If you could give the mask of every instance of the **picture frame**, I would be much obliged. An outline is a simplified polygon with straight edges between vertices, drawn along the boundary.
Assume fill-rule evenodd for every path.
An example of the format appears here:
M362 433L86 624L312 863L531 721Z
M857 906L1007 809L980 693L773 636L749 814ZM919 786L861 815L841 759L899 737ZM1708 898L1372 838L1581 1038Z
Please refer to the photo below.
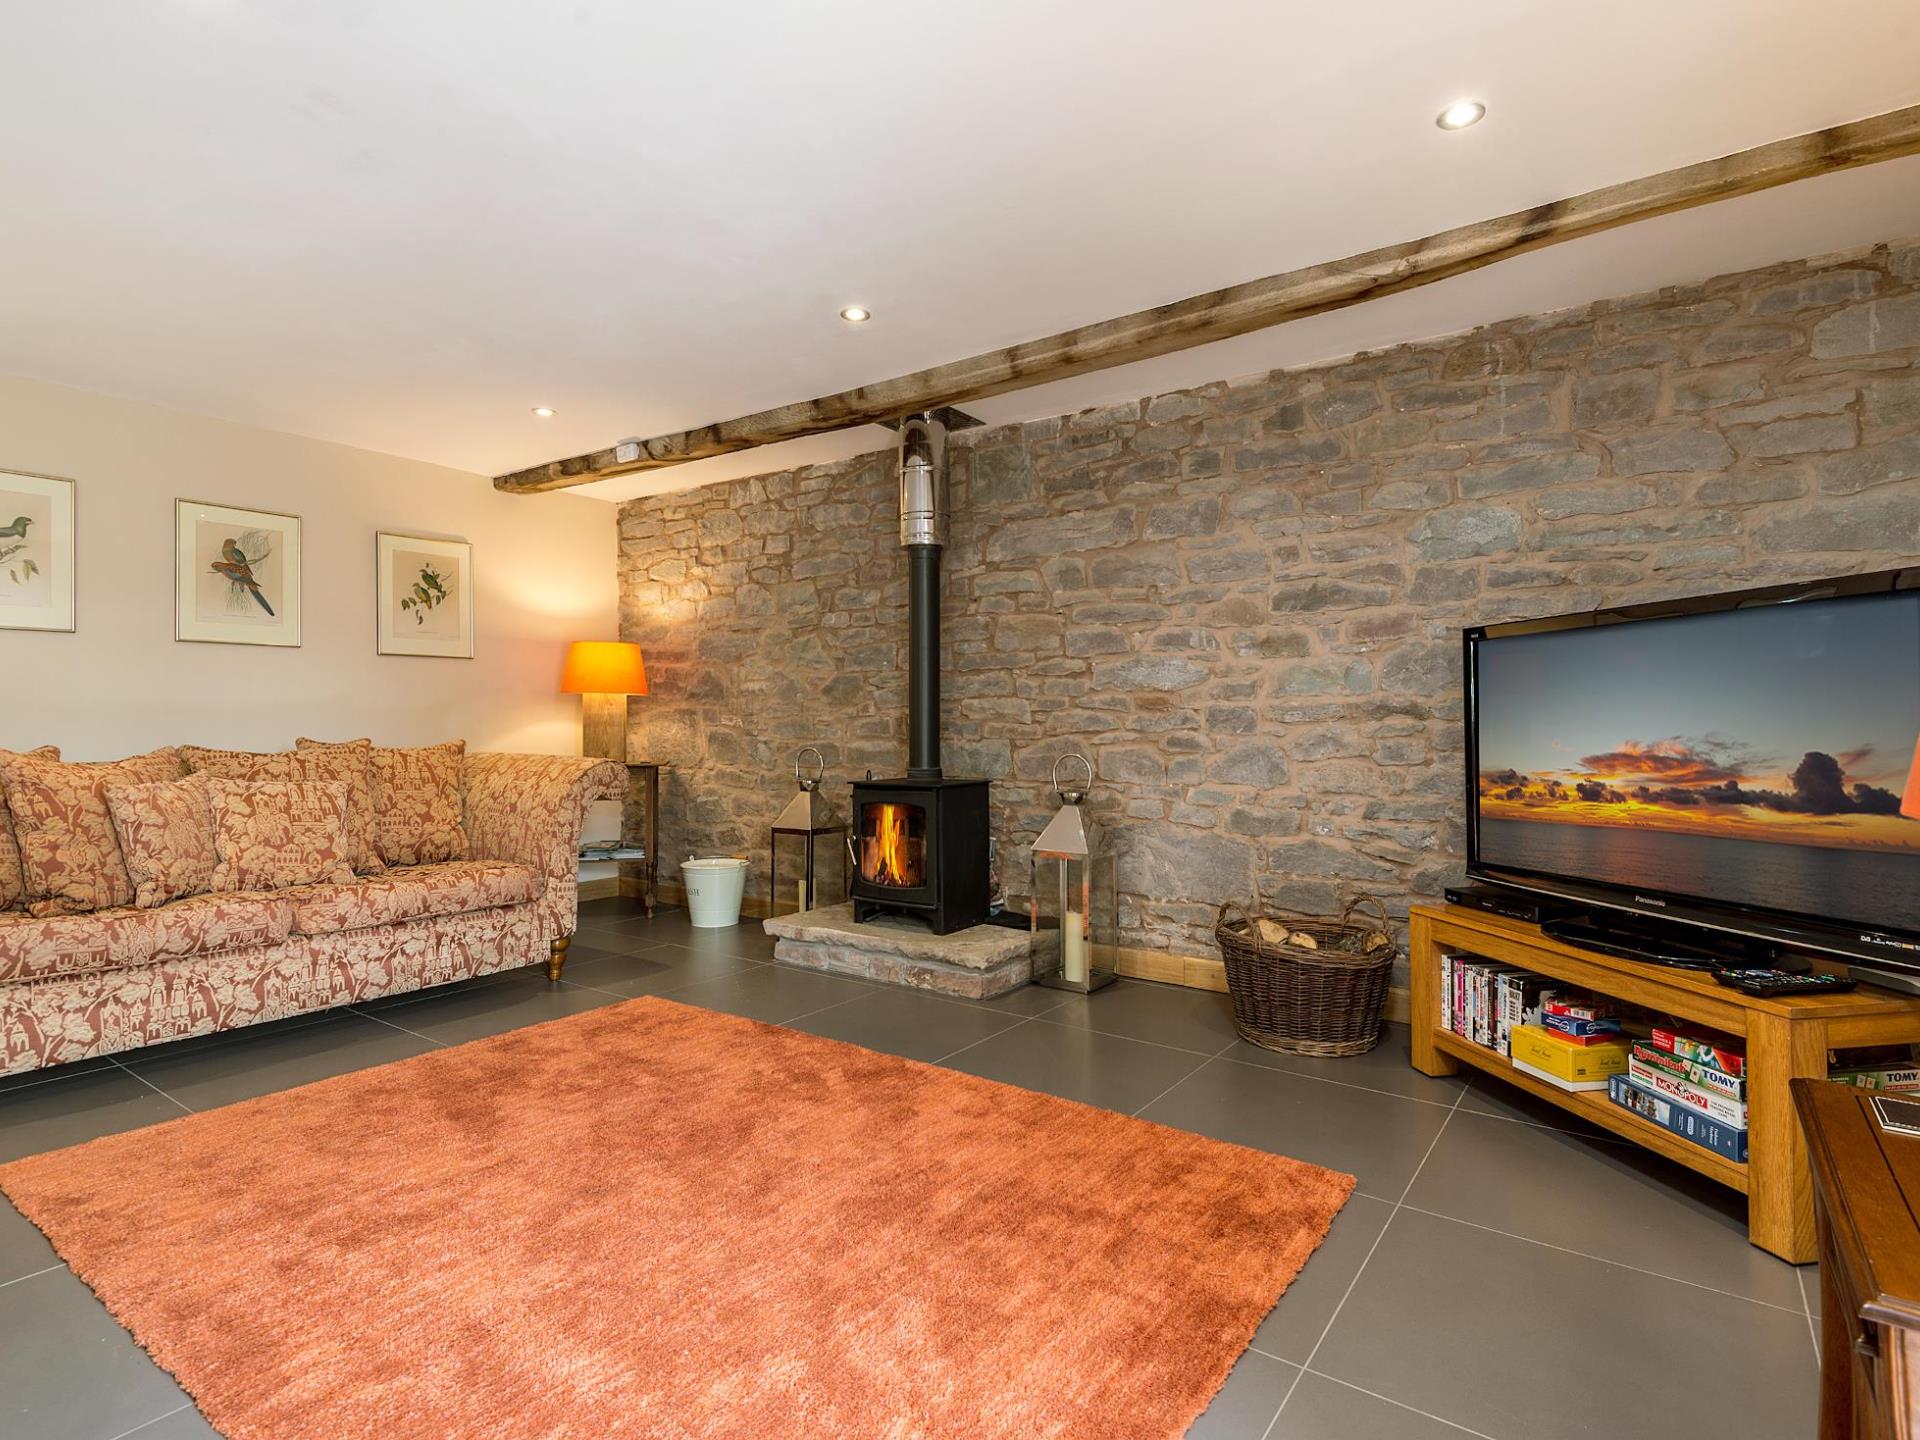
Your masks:
M382 655L470 659L475 655L473 559L470 541L376 531L376 586L377 652Z
M294 647L302 644L302 521L300 516L176 498L175 577L176 641Z
M73 633L76 628L76 481L28 472L0 471L0 564L0 628Z

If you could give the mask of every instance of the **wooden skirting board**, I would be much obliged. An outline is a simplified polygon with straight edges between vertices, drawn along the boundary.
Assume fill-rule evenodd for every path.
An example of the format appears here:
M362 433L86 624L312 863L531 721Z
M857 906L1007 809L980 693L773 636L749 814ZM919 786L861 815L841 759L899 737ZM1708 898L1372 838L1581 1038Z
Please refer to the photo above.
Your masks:
M1228 989L1224 963L1218 956L1186 955L1147 949L1121 948L1116 951L1115 970L1124 977L1223 993ZM621 890L621 880L609 878L581 883L580 899L608 898L618 894L638 896L637 882L625 882L629 888ZM1384 1018L1393 1023L1407 1023L1410 1013L1409 991L1397 986L1389 989ZM685 896L682 884L662 880L658 886L661 905L684 906ZM743 917L761 919L769 914L766 902L756 897L747 897L742 904Z

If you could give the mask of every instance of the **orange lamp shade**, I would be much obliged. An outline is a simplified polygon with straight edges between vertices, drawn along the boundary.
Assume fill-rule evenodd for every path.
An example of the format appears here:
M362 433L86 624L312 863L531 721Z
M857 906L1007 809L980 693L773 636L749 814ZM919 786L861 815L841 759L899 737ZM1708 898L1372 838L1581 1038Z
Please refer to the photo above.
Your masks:
M560 690L564 694L583 694L647 695L648 685L641 649L638 645L624 642L571 642L565 659Z

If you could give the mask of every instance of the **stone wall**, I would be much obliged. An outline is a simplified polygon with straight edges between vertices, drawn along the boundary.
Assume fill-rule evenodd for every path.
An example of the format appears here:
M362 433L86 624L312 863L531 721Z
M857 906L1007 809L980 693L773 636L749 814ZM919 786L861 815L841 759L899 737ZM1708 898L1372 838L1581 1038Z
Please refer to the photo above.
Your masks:
M1002 855L1017 856L1048 813L1047 771L1062 751L1083 748L1098 764L1096 807L1120 851L1126 944L1206 954L1216 906L1253 897L1324 911L1358 890L1381 893L1397 913L1461 873L1463 822L1458 633L1463 625L1920 562L1920 245L1908 243L1612 301L1336 363L953 437L954 530L946 561L944 722L948 771L992 778ZM737 851L757 858L752 893L763 894L766 828L789 792L792 752L809 742L826 751L837 804L860 772L897 773L904 764L905 573L887 455L630 502L621 511L623 637L644 645L654 692L631 706L633 753L672 762L663 809L664 855Z

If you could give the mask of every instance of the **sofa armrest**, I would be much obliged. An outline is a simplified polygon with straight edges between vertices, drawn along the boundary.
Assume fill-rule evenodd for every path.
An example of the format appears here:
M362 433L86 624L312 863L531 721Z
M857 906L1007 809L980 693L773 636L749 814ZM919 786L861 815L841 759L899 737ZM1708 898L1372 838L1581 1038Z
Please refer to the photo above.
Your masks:
M546 882L541 903L548 919L549 940L570 935L576 925L579 842L587 806L598 799L624 799L629 785L627 768L617 761L585 757L475 752L464 758L462 782L466 829L473 858L515 862L533 868Z

